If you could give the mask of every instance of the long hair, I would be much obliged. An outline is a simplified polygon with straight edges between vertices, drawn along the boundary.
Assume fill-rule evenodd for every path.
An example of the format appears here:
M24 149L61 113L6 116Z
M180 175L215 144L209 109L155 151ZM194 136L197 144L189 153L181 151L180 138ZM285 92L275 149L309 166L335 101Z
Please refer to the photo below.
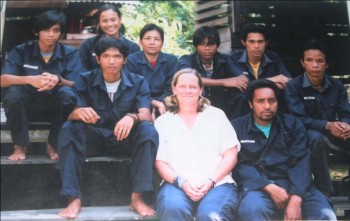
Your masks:
M201 79L201 75L195 70L193 69L187 68L179 71L175 73L175 74L172 81L172 87L176 86L178 82L178 78L183 74L192 74L196 76L198 80L198 84L200 88L203 88L203 83ZM177 95L173 94L167 97L166 97L164 101L168 111L172 113L178 113L179 109L178 101L176 96ZM200 96L198 102L198 106L197 111L200 112L204 111L206 107L211 105L210 101L206 98L202 96Z

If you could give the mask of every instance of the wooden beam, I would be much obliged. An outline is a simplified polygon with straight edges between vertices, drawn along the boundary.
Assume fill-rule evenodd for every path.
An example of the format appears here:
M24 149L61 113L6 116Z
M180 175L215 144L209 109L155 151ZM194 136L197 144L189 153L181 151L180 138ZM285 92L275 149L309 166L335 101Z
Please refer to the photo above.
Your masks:
M216 6L223 4L227 4L228 1L209 1L209 2L201 4L200 5L198 1L197 4L197 6L195 11L197 12L211 7Z
M11 1L7 1L7 8L64 8L66 5L66 0L19 0L13 1L15 0L9 0Z
M229 20L228 17L224 17L222 18L221 18L213 20L207 22L201 23L195 25L195 29L199 28L200 27L205 25L206 26L213 26L228 25L229 23L228 24Z
M195 17L195 21L201 20L207 18L219 15L224 13L228 13L228 7L224 7L216 9L203 13L196 13Z

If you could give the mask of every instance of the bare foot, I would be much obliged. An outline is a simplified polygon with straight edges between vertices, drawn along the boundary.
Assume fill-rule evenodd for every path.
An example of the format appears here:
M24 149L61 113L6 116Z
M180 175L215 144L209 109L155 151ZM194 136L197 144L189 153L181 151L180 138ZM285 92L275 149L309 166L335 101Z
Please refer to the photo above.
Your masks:
M58 160L58 155L54 148L48 143L46 143L46 152L50 159L53 160Z
M78 198L73 198L69 199L67 207L61 211L58 215L64 218L68 219L72 219L76 218L79 212L80 212L81 206L81 200Z
M155 214L155 211L144 202L142 198L142 194L141 193L137 193L133 192L131 196L131 204L129 205L129 209L136 212L137 213L142 216L151 216Z
M14 145L14 150L13 154L8 157L9 160L24 160L26 157L27 147L20 146L18 145Z

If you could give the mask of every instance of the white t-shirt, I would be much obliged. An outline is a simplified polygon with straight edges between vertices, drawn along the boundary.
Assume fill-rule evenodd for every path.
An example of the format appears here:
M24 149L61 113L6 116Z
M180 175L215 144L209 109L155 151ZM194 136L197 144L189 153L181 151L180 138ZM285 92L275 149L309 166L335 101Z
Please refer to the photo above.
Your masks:
M227 150L236 146L240 151L240 145L235 131L233 127L222 110L210 106L198 115L196 120L191 129L188 128L178 115L167 112L156 119L155 126L159 134L159 145L156 159L166 162L181 176L194 182L202 182L209 178L209 174L214 170L222 159L222 154ZM216 182L217 185L234 182L229 172L222 180Z
M114 95L118 88L120 84L121 80L118 80L118 81L111 83L109 83L105 81L105 83L108 95L112 102L113 102Z

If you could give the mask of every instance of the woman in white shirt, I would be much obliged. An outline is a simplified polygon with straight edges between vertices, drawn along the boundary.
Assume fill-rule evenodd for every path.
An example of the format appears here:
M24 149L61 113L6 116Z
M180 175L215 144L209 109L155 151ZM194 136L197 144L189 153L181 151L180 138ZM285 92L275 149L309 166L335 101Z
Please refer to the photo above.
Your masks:
M171 221L176 220L193 220L193 216L198 220L233 220L238 201L236 185L231 176L231 172L237 161L237 154L241 146L237 139L235 131L223 111L210 105L210 101L201 96L203 87L200 75L194 69L182 69L175 74L172 83L173 94L165 99L168 111L154 122L159 135L159 146L155 166L163 182L157 197L156 207L157 213L161 220Z

